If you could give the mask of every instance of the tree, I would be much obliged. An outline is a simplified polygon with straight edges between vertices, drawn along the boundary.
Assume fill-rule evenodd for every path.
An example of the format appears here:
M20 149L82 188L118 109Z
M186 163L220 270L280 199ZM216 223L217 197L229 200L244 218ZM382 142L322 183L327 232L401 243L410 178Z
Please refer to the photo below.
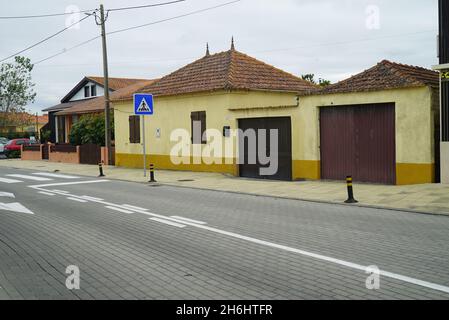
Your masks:
M14 63L4 63L0 65L0 127L7 125L11 114L18 114L25 111L24 107L30 102L34 102L36 94L34 90L34 84L31 79L31 73L33 66L28 58L17 56L16 55Z
M314 84L317 84L316 80L314 79L315 75L313 74L305 74L301 76L302 79L310 82ZM320 78L319 77L318 84L320 86L324 87L331 84L331 81Z
M97 114L93 115L89 114L81 117L71 128L69 137L71 145L80 145L84 144L91 143L103 146L105 145L105 120L103 114ZM114 127L112 122L111 127L112 128ZM113 119L110 120L113 121Z

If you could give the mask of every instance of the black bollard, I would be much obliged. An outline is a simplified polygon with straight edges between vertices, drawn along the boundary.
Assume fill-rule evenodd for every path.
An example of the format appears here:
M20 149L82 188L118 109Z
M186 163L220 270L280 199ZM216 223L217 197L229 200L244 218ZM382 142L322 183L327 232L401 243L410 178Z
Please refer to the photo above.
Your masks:
M352 176L347 176L346 181L347 182L348 198L348 199L344 202L349 204L354 203L358 203L358 201L354 199L353 190L353 181Z
M105 176L103 172L103 164L101 161L99 164L99 177L103 177Z
M150 164L150 181L148 182L158 182L155 180L154 171L154 164Z

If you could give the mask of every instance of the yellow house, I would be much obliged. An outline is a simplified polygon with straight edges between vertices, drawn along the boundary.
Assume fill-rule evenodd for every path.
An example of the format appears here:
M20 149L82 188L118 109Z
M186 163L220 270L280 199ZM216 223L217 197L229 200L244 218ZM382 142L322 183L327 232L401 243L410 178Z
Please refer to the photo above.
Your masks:
M212 55L207 52L205 56L146 87L139 91L151 93L155 96L154 115L145 119L146 148L149 154L147 163L154 163L157 169L165 169L220 172L246 176L242 172L243 166L238 165L236 159L236 140L233 141L234 148L231 156L218 159L212 164L201 163L197 164L174 164L170 156L174 143L170 141L170 134L177 129L185 129L192 133L192 119L197 116L205 116L202 121L207 129L216 129L221 132L225 129L239 129L239 124L244 118L263 117L272 117L289 119L287 125L296 129L297 115L294 110L298 109L298 94L317 90L316 86L297 77L259 61L239 52L233 47L228 51ZM136 122L141 120L133 117L133 94L125 94L112 97L114 110L116 146L116 166L139 167L143 165L142 147L140 139L134 139ZM282 168L287 179L292 179L292 150L287 150L288 155L287 168ZM293 155L297 160L299 154L299 149L294 146ZM138 131L142 126L137 122ZM207 143L200 146L205 149Z
M113 95L112 99L114 110L116 146L116 165L128 167L143 167L143 156L142 135L146 136L147 164L154 163L157 169L164 169L219 172L245 177L288 180L309 179L342 179L347 175L352 175L356 181L390 184L426 183L435 181L435 120L437 116L437 90L434 86L438 81L438 74L428 70L384 61L361 74L322 90L310 83L239 52L232 46L231 50L212 55L208 51L204 57L141 89L138 93L152 93L154 97L154 115L145 117L145 132L142 133L142 119L133 115L133 96L131 92ZM218 157L196 159L190 155L184 155L182 163L175 161L171 155L177 142L170 138L175 130L182 129L192 137L187 147L204 152L213 142L195 139L193 125L196 120L201 124L201 133L206 129L215 129L221 133L225 146L231 146L231 152ZM227 134L241 128L240 134L248 129L277 130L278 145L277 170L275 174L263 175L260 169L268 166L260 160L249 163L249 140L240 140L238 136ZM256 146L266 137L256 136ZM239 154L245 154L244 162L240 161Z

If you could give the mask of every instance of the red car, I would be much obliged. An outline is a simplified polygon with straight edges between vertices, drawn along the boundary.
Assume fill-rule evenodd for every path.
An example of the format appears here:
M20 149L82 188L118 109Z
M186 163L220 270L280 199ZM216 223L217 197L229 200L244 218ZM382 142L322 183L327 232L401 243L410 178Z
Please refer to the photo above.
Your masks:
M21 145L28 145L32 144L32 141L30 139L26 138L22 138L18 139L14 139L9 141L4 147L4 154L8 157L10 153L14 151L20 151L21 149Z

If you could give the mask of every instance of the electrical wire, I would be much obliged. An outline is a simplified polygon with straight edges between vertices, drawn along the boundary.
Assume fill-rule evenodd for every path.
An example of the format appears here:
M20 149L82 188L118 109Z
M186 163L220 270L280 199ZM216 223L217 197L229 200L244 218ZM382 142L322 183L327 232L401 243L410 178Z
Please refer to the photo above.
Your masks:
M53 13L37 15L12 16L0 16L0 19L5 19L3 20L12 19L23 19L42 18L62 16L75 14L82 13L86 13L94 11L96 9L91 9L87 10L83 10L74 12L56 13ZM172 1L166 2L153 4L137 6L125 7L108 9L105 11L117 11L137 9L153 7L168 5L186 1L188 0L174 0L176 1Z
M42 18L59 16L70 15L80 13L85 13L94 11L96 9L92 9L88 10L85 10L73 12L59 13L48 14L36 15L16 16L0 16L0 19L23 19L38 18Z
M173 20L192 15L212 10L238 2L243 0L236 0L219 5L198 10L194 11L184 14L152 22L141 25L131 27L117 30L111 32L107 32L107 35L115 34L134 29L141 28L147 26L156 24ZM67 49L64 49L60 52L52 55L46 58L40 60L34 63L35 66L40 63L51 59L55 57L63 54L69 51L91 42L101 37L99 35L94 37Z
M138 6L126 7L118 8L106 9L106 11L121 11L126 10L139 9L153 7L168 5L178 3L188 1L186 0L175 0L177 1L172 1L168 2L160 3L145 5Z
M119 33L126 31L132 30L148 26L177 19L189 16L208 11L226 6L242 1L243 0L235 0L233 1L228 2L218 5L198 10L193 11L188 13L160 20L144 24L125 28L109 32L107 32L107 36L108 35Z
M0 63L11 58L16 56L33 48L51 39L67 30L77 24L90 17L90 15L88 15L83 18L75 22L63 29L49 36L34 44L29 46L24 49L13 54L7 57L0 60Z

